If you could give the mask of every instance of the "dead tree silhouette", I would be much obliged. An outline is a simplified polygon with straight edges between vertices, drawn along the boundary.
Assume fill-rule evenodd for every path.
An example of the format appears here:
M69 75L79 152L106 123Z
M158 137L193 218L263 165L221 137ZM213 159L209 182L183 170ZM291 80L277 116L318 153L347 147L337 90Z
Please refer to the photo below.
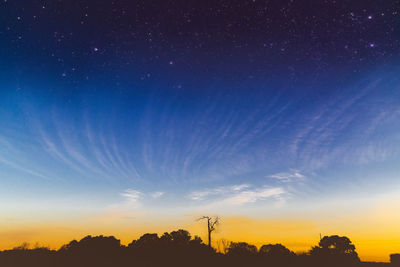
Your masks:
M219 224L220 220L218 216L217 216L214 218L213 218L209 216L203 216L199 218L198 221L206 219L207 221L208 239L208 245L211 249L211 235L214 230L215 230L217 225Z

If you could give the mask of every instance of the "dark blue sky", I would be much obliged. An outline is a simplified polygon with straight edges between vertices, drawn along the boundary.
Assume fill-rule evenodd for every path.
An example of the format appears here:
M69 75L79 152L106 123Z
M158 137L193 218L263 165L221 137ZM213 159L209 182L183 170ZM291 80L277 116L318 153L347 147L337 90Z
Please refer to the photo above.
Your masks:
M400 158L400 77L399 72L400 32L400 1L159 1L29 1L3 0L0 7L0 202L10 204L0 210L13 215L16 210L49 212L55 210L60 213L97 211L120 202L123 210L139 209L152 210L156 215L168 211L182 215L189 211L222 212L239 215L264 216L275 212L289 214L300 207L309 208L319 201L333 201L359 196L369 196L398 189ZM91 202L83 207L78 204Z

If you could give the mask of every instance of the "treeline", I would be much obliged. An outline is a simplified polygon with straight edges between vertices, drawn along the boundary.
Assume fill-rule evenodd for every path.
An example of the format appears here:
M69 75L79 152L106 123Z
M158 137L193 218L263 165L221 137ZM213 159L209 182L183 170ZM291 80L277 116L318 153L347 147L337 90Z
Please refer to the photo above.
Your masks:
M347 237L331 236L322 238L319 244L306 253L296 254L280 244L270 244L261 246L260 249L245 242L229 242L224 249L223 253L217 251L202 242L201 238L197 236L192 237L187 230L178 230L158 236L157 234L146 234L126 246L122 245L119 240L112 236L87 236L79 241L74 240L57 250L53 250L43 247L30 248L25 245L10 250L0 251L0 267L28 267L32 266L49 267L117 267L132 266L145 267L174 266L243 266L283 266L359 266L361 263L353 245Z

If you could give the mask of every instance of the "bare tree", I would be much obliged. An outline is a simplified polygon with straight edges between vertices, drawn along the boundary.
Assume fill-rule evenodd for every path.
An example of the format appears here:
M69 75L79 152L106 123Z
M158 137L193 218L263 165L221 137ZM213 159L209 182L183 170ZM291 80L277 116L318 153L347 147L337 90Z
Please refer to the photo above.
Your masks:
M220 239L217 244L218 248L218 252L225 254L227 254L227 253L232 242L225 239Z
M209 216L203 216L198 219L198 220L202 220L206 219L207 220L208 238L208 244L210 248L211 246L211 233L215 230L217 225L218 225L220 220L218 216L217 216L214 218L213 218Z

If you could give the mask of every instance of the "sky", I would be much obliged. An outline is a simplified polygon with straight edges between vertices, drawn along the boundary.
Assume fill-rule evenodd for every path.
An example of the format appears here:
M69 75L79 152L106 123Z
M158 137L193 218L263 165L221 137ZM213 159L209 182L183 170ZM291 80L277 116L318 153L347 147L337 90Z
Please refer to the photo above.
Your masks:
M183 227L206 238L204 225L195 219L203 215L220 215L221 223L215 239L240 240L256 244L281 243L296 251L305 251L319 242L319 235L344 234L353 241L362 259L389 261L389 253L400 252L400 216L396 214L400 201L400 1L381 1L277 1L246 0L214 1L115 1L73 0L43 1L1 0L0 9L0 249L10 248L24 242L40 242L55 248L71 240L89 234L113 234L126 243L146 232L162 232Z

